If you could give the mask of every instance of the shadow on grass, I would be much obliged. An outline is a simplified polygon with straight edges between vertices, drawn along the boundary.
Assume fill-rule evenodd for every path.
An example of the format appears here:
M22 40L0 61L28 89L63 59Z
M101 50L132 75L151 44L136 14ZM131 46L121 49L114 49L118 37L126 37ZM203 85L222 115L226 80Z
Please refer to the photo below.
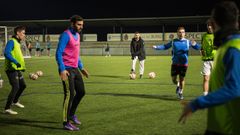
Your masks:
M109 75L91 75L89 76L98 77L111 78L120 78L125 79L129 77L127 76L123 76Z
M30 92L32 93L27 93L20 95L23 96L35 95L39 95L48 94L48 95L52 94L56 95L54 94L63 94L63 92ZM7 98L8 97L1 99L0 98L0 102L6 102Z
M90 95L105 95L116 96L131 97L143 98L152 99L157 99L171 101L178 101L180 100L175 97L177 96L169 95L155 95L139 94L130 94L114 93L90 93L92 94L88 93Z
M54 124L59 123L61 122L47 121L40 121L23 119L15 118L0 118L0 125L3 126L11 125L22 126L26 126L40 128L48 129L63 130L63 128L58 128L53 126L49 126L50 124ZM0 114L3 115L7 116L9 114Z

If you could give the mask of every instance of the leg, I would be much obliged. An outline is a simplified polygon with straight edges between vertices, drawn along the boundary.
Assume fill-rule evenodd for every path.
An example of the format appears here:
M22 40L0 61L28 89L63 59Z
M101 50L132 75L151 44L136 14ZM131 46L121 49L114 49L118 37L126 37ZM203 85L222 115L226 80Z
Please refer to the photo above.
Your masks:
M71 71L72 70L68 70L70 74L68 78L68 80L64 81L62 81L64 90L64 95L63 110L63 124L67 124L65 123L69 122L70 118L70 112L72 105L72 103L74 95L74 84L73 75Z
M177 81L177 75L173 75L175 76L172 76L172 81L176 86L177 84L176 89L176 94L178 94L180 90L179 83L179 81Z
M18 92L17 92L15 97L13 101L13 103L17 103L19 99L19 98L26 87L26 84L24 80L23 76L20 71L18 71L19 83L19 88Z
M171 71L172 81L176 86L177 84L176 88L176 92L178 99L179 97L180 89L179 85L179 81L177 79L178 73L179 75L179 67L176 65L172 65L171 67Z
M206 95L208 94L209 87L209 83L210 75L213 63L212 61L204 61L203 66L203 71L201 72L203 75L203 94Z
M182 66L178 68L180 69L179 73L180 87L181 90L183 91L185 84L185 80L184 79L186 75L187 69L189 67L185 66Z
M50 50L51 49L47 48L47 56L50 56Z
M144 64L145 60L141 60L140 63L140 70L139 68L140 72L140 78L142 78L142 76L144 73Z
M135 57L132 61L132 67L131 71L134 72L135 72L136 64L136 63L138 59L138 57Z
M183 93L183 91L185 84L184 77L183 76L179 76L179 86L181 91L179 92Z
M13 71L13 72L6 71L9 81L9 83L10 83L12 87L11 91L8 96L7 102L5 106L5 110L10 109L12 103L19 89L19 79L17 71Z
M38 56L38 48L36 48L35 51L35 56Z
M29 49L30 56L32 56L32 51L33 50Z
M209 82L210 76L208 75L203 75L203 89L204 95L207 95L209 90Z
M70 123L70 110L72 105L73 95L74 97L73 83L71 73L70 76L69 75L68 80L64 81L63 82L64 94L63 111L63 125L64 129L71 130L71 131L75 130L79 130L79 128L74 125Z
M171 68L171 70L172 82L177 85L178 83L177 78L178 72L177 68L178 69L176 65L172 65Z
M82 76L78 70L76 69L74 72L76 76L75 77L74 83L75 85L74 84L75 88L75 93L76 91L73 101L72 106L70 112L70 116L74 116L74 115L79 104L81 100L84 96L85 94L85 90L84 83L82 77Z
M177 77L178 76L172 76L172 82L177 85L178 84Z
M183 99L183 92L185 84L185 80L184 80L187 70L188 67L186 66L180 66L179 69L179 80L180 88L179 86L180 89L178 95L180 99Z
M178 86L176 91L177 95L178 98L182 100L183 99L184 99L183 95L183 91L185 82L184 81L184 77L180 76L179 77L179 81Z

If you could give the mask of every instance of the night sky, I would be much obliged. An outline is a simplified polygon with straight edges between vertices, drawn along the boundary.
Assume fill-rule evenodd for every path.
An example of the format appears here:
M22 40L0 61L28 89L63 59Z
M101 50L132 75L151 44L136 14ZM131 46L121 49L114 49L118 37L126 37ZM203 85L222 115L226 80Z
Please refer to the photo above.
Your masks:
M86 0L88 1L78 0L61 0L19 0L17 1L5 0L1 2L0 15L0 21L15 20L27 20L46 19L50 20L61 19L67 19L74 14L77 14L87 19L104 18L120 18L143 17L164 17L187 16L206 15L210 15L211 10L214 5L218 0L192 0L192 2L180 0L143 0L139 1L131 0L111 0L106 1L102 0ZM238 5L239 5L239 1L236 0Z

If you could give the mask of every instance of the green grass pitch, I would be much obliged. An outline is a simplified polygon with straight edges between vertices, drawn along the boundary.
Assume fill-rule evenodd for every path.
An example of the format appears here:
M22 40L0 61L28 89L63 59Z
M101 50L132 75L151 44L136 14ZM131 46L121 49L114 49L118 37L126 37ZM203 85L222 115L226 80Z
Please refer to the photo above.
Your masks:
M82 56L81 58L85 68L89 71L90 75L88 79L84 78L86 91L86 94L79 106L76 113L83 124L79 126L81 131L67 131L62 129L62 113L63 91L61 81L58 75L56 62L54 57L34 57L30 59L26 59L27 70L23 73L27 84L27 87L20 99L26 108L20 109L15 107L11 108L20 114L14 116L1 113L3 112L7 96L10 90L10 86L3 68L3 60L0 60L0 72L4 80L4 86L0 90L0 135L66 135L70 134L93 135L194 135L203 134L206 128L206 118L207 110L202 110L197 112L189 118L186 124L180 124L177 122L182 110L179 100L176 98L175 87L171 81L170 72L171 56L148 56L145 62L145 71L143 79L139 79L139 74L136 80L130 80L129 75L131 64L131 60L129 56L114 56L110 57L98 56ZM186 85L184 91L185 100L191 100L202 94L202 77L200 73L202 65L200 56L189 56L189 66L186 78ZM30 80L27 75L38 70L43 70L43 76L35 80ZM157 75L155 79L149 79L147 74L153 70Z

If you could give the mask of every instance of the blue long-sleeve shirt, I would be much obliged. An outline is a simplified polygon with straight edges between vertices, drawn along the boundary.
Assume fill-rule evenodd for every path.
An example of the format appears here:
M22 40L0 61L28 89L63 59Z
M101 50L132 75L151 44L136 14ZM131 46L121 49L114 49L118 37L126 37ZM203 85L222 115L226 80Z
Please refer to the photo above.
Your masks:
M229 48L224 57L223 62L226 68L225 74L224 77L224 83L222 87L215 91L211 93L210 93L206 96L201 96L196 99L190 103L190 107L191 107L193 112L197 110L197 109L201 109L206 108L224 103L233 99L237 97L240 97L240 62L239 60L240 56L240 52L238 49L234 48Z
M194 45L192 45L190 41L188 39L182 38L184 39L175 39L164 45L159 45L155 47L157 47L156 50L166 50L172 47L172 64L175 65L188 65L188 54L189 48L190 46L195 49L198 50L201 48L199 44L197 43Z
M13 40L9 40L7 43L6 47L5 48L4 54L5 58L14 63L15 64L19 63L15 58L14 59L11 53L11 52L14 48L14 41Z
M56 60L58 65L59 71L60 72L61 72L67 69L74 68L69 66L64 65L62 55L70 39L69 34L68 36L67 32L63 32L60 37L59 40L58 46L56 52ZM73 35L75 40L76 39L78 38L77 34L75 30L71 28L69 28L70 31ZM81 71L83 69L83 65L79 57L78 63L78 67Z

